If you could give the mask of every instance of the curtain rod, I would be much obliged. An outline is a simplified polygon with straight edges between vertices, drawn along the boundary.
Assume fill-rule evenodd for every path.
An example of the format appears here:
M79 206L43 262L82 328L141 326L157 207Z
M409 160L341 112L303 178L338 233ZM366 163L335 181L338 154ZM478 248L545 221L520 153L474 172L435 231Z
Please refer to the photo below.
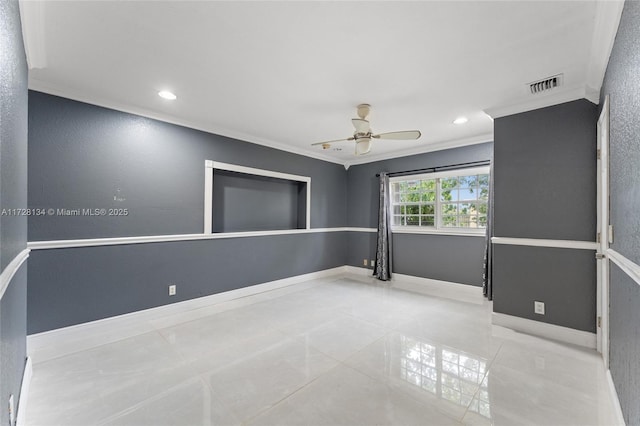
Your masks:
M445 169L454 170L460 168L465 168L471 166L475 166L490 165L492 161L488 160L484 160L482 161L468 162L449 165L418 169L402 171L394 172L389 172L387 176L393 176L409 174L424 173L430 173ZM379 177L381 173L377 173L375 177Z

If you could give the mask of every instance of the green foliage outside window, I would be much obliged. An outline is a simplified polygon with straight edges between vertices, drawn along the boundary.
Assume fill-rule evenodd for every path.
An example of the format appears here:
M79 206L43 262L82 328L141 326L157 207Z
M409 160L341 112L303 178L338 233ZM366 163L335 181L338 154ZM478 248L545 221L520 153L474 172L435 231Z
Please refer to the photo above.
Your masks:
M487 207L489 191L489 174L472 174L458 176L438 178L412 179L392 182L392 206L393 224L397 226L408 226L438 228L485 228L487 223Z

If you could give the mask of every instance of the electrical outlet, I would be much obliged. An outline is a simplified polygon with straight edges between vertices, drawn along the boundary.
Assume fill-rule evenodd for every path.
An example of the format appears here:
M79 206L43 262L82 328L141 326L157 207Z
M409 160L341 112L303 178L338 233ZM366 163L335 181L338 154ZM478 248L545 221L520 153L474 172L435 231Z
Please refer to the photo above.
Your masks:
M9 398L9 402L8 409L9 411L10 425L13 426L15 421L15 412L14 397L12 393Z
M544 302L534 301L534 313L542 315L545 315L545 306Z
M368 266L368 260L366 259L363 260L363 265L366 266Z
M375 260L370 260L370 263L371 267L375 267Z
M176 285L174 284L170 285L169 284L169 289L168 289L170 297L176 294Z

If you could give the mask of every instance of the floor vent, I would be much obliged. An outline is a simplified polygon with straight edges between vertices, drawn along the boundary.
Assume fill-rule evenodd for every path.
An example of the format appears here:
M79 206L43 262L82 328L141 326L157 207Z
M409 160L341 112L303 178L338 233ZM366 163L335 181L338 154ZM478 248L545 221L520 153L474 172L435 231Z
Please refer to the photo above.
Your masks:
M528 84L531 94L536 94L549 91L555 88L560 86L562 84L562 80L563 74L553 76L537 81Z

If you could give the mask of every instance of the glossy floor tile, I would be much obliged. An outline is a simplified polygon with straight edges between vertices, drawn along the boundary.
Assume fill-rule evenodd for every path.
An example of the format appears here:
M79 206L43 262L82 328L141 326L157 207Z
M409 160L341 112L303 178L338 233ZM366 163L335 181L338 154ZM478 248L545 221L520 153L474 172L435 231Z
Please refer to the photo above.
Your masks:
M602 362L596 352L517 333L498 333L491 323L491 303L475 300L461 301L400 289L409 287L379 282L366 278L352 276L312 281L257 295L149 320L143 324L122 324L123 335L119 340L112 331L102 345L75 341L63 351L64 340L37 348L40 354L60 354L35 360L27 413L27 425L264 425L518 425L614 425L615 418Z

